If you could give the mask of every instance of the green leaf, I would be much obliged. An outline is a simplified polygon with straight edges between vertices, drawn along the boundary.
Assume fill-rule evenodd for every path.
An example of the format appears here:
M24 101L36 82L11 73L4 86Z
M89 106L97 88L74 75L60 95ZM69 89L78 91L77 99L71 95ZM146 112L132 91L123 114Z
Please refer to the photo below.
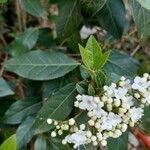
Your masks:
M16 135L15 134L9 137L9 138L4 141L0 147L0 150L16 150Z
M64 0L60 9L59 15L57 19L56 27L57 33L59 38L63 40L66 38L67 38L72 35L74 31L78 28L82 20L82 18L80 10L78 4L78 0Z
M139 62L137 60L122 52L112 51L108 60L104 67L105 72L111 77L112 73L118 75L118 77L121 76L125 76L129 78L133 78L137 73L138 68L139 66Z
M116 139L111 138L111 139L108 140L107 150L128 150L128 132L124 132L126 133L123 133L123 135Z
M111 51L108 51L104 53L103 54L100 60L99 59L100 63L100 67L103 67L106 63L107 62Z
M92 16L96 14L98 11L102 9L102 8L105 4L107 0L81 0L81 4L82 4L85 12L86 9L86 11L91 13L92 15Z
M11 89L6 81L1 77L0 78L0 97L8 96L9 95L13 95L14 93Z
M90 56L90 60L87 61L93 61L91 63L93 64L93 68L94 70L99 69L100 69L101 65L100 67L102 55L102 50L99 44L96 40L93 35L91 35L88 40L86 46L86 48L84 49L90 50L88 52Z
M29 13L34 16L40 17L44 16L45 12L43 7L40 1L41 0L20 0L21 7L26 11Z
M83 62L87 68L91 68L92 66L89 53L88 50L83 47L79 44L79 48L82 59Z
M95 91L93 86L90 84L88 86L88 95L94 96L95 95Z
M62 144L62 139L55 137L57 138L50 138L48 141L48 149L51 150L72 150L72 148L70 148L68 144L66 145L62 145L61 142Z
M144 115L141 122L141 125L143 129L146 133L150 135L150 127L149 129L150 121L150 107L145 107L144 111Z
M136 1L138 0L131 0L129 1L131 5L133 18L135 22L138 32L138 33L140 37L141 42L143 43L147 41L147 40L150 36L150 11L146 9L141 5Z
M8 1L6 0L0 0L0 3L6 3Z
M143 7L149 10L150 10L150 1L148 0L137 0L142 6Z
M31 98L25 98L27 99L19 100L11 105L9 109L7 110L3 119L3 122L7 124L18 124L22 122L27 116L35 114L41 107L41 102L37 101L37 99L33 98L35 99Z
M16 37L15 41L10 44L7 48L8 52L10 52L12 56L18 56L24 53L29 51L29 50L33 48L37 41L39 36L39 30L36 28L29 28L23 33L22 33Z
M71 112L73 108L74 104L75 96L76 92L75 91L75 85L73 84L68 84L60 89L51 96L49 98L42 108L41 109L38 114L37 117L35 124L36 134L39 134L48 131L54 127L52 125L47 125L47 119L50 118L58 120L62 120L66 119Z
M35 121L34 117L29 116L29 117L26 118L24 122L22 122L22 123L18 128L16 132L17 145L17 149L21 149L23 146L27 146L25 145L30 141L34 134L35 128L33 128L33 125Z
M51 52L37 51L33 51L24 54L18 57L13 58L5 62L4 65L7 70L13 72L22 77L34 80L48 80L57 78L63 76L74 69L75 68L80 64L76 62L76 61L66 56L65 54L57 52Z
M34 150L47 150L48 149L47 145L47 141L46 136L42 135L39 135L36 139L34 146Z
M96 16L100 26L106 30L111 34L117 39L121 38L122 35L125 27L126 25L126 19L125 14L126 16L125 8L124 4L122 0L107 0L107 1L103 8L98 12Z
M107 80L106 76L103 71L99 70L99 71L95 73L95 81L98 88L102 88L106 82L106 78Z

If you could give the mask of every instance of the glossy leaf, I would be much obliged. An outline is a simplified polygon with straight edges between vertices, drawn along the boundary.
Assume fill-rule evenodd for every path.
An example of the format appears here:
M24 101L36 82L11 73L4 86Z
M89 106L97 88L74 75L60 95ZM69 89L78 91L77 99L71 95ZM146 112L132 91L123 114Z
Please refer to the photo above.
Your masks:
M16 135L15 134L9 137L9 138L4 141L0 147L0 150L16 150Z
M112 74L116 74L118 77L125 76L129 78L130 78L134 77L137 73L137 70L139 66L139 64L137 60L122 52L112 51L108 60L104 67L104 69L106 72L108 76L109 74L110 78Z
M123 1L124 0L107 0L106 4L105 5L97 14L97 19L99 23L100 26L106 30L111 34L117 39L121 38L122 35L125 27L126 25L126 19L125 14L126 16L125 7Z
M41 107L41 102L40 102L35 99L31 98L32 99L28 98L27 99L19 100L11 105L9 109L7 110L3 119L3 122L7 124L18 124L22 122L27 116L35 114Z
M150 11L146 9L141 5L139 4L141 3L137 2L137 0L130 0L130 3L131 5L133 18L135 22L138 32L139 35L142 43L144 43L150 36Z
M52 52L36 51L31 51L33 52L26 53L20 56L21 57L16 57L9 60L4 63L5 67L7 70L15 73L22 77L34 80L48 80L57 78L63 76L74 69L75 68L80 64L76 62L76 61L68 57L64 54L56 52Z
M14 93L11 89L7 82L1 77L0 78L0 97L8 96L9 95L13 95Z
M65 0L62 4L61 8L60 9L59 15L57 19L57 23L56 25L58 26L56 26L58 37L63 40L68 37L72 35L74 31L78 28L82 20L82 18L78 4L78 0Z
M29 13L34 16L40 17L44 16L45 12L44 13L44 9L40 1L38 0L20 0L20 3L23 9Z
M49 98L42 108L41 109L38 114L36 120L35 124L36 134L42 133L48 131L54 127L52 126L47 124L47 119L50 118L58 120L62 120L66 119L71 112L73 108L75 97L75 85L73 84L68 84L60 89L51 96Z
M116 139L111 138L111 139L108 140L107 150L115 150L113 149L118 150L128 150L128 132L124 132L126 133L123 133L123 135Z

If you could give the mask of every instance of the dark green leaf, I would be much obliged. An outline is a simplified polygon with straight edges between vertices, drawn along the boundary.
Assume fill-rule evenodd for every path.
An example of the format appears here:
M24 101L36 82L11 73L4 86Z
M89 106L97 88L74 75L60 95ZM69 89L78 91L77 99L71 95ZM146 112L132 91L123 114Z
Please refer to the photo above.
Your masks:
M37 41L39 36L39 30L36 28L29 28L23 33L22 33L16 37L15 41L10 44L7 48L7 50L12 54L10 55L17 56L29 51L29 50L33 48Z
M13 58L5 62L4 64L7 70L15 73L22 77L34 80L48 80L57 78L63 76L74 69L75 68L80 64L76 62L76 61L66 56L65 54L56 52L52 52L36 51L31 51L33 52L26 53L18 57Z
M20 0L20 3L23 9L29 13L34 16L40 17L44 16L45 12L43 7L40 1L41 0Z
M149 129L150 123L150 107L145 107L144 111L144 115L141 122L142 127L145 132L146 130L146 134L147 132L150 136L150 127Z
M17 149L21 149L23 146L27 146L25 145L30 141L34 134L35 128L33 128L33 125L35 121L34 117L27 117L25 121L23 122L22 123L18 128L16 132L17 145Z
M142 43L144 43L150 36L150 11L146 9L141 5L139 5L141 4L136 1L138 0L130 0L130 3L131 5L133 18L137 27L140 38Z
M41 102L39 102L35 99L31 98L32 99L28 98L27 99L19 100L11 105L9 109L6 112L4 117L3 122L9 124L18 124L22 122L27 116L35 114L41 107Z
M109 76L111 77L112 73L113 73L119 76L125 76L131 78L132 78L136 75L138 67L139 64L137 60L122 52L112 51L108 60L104 67L104 69Z
M47 119L50 118L58 120L62 120L66 119L71 112L73 108L75 97L75 85L73 84L69 84L63 87L52 95L44 105L39 112L37 116L37 118L35 124L36 134L42 133L48 131L54 127L52 126L47 124Z
M82 18L78 4L78 0L65 0L64 3L61 4L64 6L61 6L59 14L57 21L57 26L56 26L58 37L63 40L65 39L63 38L68 38L79 26L82 20Z
M34 147L34 150L47 150L48 149L47 144L47 138L43 135L39 135L36 139Z
M0 150L16 150L16 135L15 134L13 135L4 141L0 147Z
M125 14L126 16L125 8L124 4L122 0L107 0L106 4L105 5L97 14L97 19L99 23L100 26L106 30L116 38L118 39L121 38L122 35L125 27L126 25L126 21Z
M123 133L123 135L116 139L111 138L111 139L108 140L107 150L128 150L128 132L124 132L126 133Z
M82 4L85 12L85 9L88 13L89 12L93 15L95 15L98 11L102 9L102 8L105 4L107 0L81 0L81 4Z
M13 95L14 93L11 89L6 81L1 77L0 78L0 97L8 96L9 95Z

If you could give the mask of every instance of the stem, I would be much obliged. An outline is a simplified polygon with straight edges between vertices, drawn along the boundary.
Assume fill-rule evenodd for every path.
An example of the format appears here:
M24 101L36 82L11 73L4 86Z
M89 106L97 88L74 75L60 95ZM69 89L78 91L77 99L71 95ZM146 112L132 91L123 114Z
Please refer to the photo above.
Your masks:
M21 18L21 14L20 7L19 0L16 0L16 10L18 22L18 28L20 32L22 31Z

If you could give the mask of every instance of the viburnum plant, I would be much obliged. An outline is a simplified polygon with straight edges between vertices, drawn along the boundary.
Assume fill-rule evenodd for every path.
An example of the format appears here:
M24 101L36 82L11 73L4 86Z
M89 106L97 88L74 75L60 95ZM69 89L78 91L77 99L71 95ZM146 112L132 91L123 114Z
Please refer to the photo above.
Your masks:
M133 127L138 124L143 115L144 110L144 106L149 106L150 102L150 76L147 72L142 77L136 76L133 81L126 79L123 75L117 83L108 82L108 78L106 74L103 69L104 64L107 62L110 52L110 51L103 53L101 48L96 40L92 35L88 40L85 48L80 45L79 46L80 51L83 63L82 67L86 73L86 78L80 82L84 85L84 89L82 86L82 90L77 88L78 93L76 97L76 101L74 103L74 108L76 113L74 117L64 121L56 120L53 118L48 118L47 122L50 126L54 124L54 128L50 135L54 138L57 136L65 135L65 137L62 141L62 144L66 145L67 143L73 145L73 149L74 148L80 149L80 146L84 146L86 149L86 145L91 144L95 146L99 144L106 147L108 138L118 138L131 127Z

